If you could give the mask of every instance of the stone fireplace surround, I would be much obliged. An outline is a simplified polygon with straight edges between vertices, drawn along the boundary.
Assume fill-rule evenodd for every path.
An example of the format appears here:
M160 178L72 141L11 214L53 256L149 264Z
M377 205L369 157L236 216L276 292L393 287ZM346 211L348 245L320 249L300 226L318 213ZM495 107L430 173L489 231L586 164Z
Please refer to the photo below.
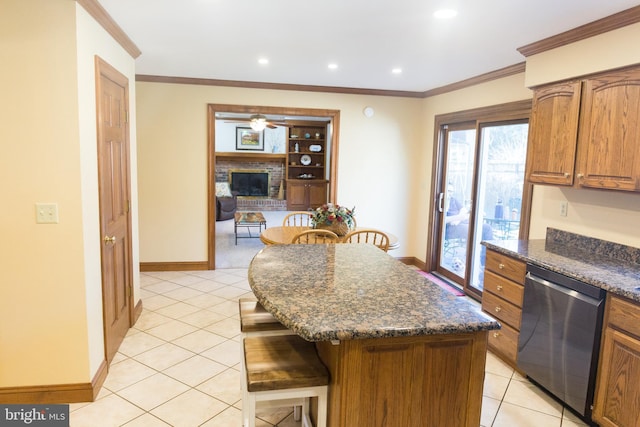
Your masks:
M237 206L239 211L274 211L287 210L286 201L286 196L282 199L278 199L281 184L285 175L285 168L284 159L269 159L261 160L257 159L247 160L244 159L216 158L215 177L216 182L228 182L229 178L229 170L233 169L269 171L270 175L269 198L259 198L239 197Z

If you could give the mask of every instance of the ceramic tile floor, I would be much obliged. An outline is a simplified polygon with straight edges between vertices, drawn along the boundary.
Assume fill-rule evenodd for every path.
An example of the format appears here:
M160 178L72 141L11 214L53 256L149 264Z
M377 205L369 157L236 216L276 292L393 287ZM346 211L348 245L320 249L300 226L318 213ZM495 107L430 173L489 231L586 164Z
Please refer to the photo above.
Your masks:
M70 426L75 427L106 427L113 426L144 427L169 426L238 427L242 426L239 363L239 326L237 308L237 298L251 295L246 269L223 269L213 271L191 272L157 272L141 274L143 312L135 326L130 330L113 362L105 382L95 402L89 403L75 403L71 405ZM485 427L559 427L584 426L577 418L490 353L487 359L481 425ZM257 427L292 427L301 425L293 420L292 411L286 409L258 414Z

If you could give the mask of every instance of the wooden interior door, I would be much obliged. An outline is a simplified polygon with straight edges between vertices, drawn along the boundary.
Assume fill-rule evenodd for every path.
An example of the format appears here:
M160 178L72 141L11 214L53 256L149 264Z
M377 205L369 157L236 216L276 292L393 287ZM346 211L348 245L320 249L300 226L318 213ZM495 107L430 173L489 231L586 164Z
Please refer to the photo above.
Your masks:
M106 360L110 363L131 325L132 314L131 287L131 250L129 202L130 198L129 173L129 150L127 114L128 98L128 81L126 77L100 59L96 58L98 154L98 170L99 186L102 270L103 310Z

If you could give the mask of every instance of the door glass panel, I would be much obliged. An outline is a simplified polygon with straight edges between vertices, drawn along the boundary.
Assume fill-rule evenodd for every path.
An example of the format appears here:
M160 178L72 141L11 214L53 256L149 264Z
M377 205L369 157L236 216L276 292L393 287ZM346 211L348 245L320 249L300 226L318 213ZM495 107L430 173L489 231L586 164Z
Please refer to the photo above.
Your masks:
M447 131L444 185L441 206L443 213L441 224L441 237L439 256L439 272L462 285L464 281L467 259L469 235L469 215L473 202L472 191L473 183L476 133L475 128L470 129Z
M478 168L478 186L474 227L471 272L468 285L482 292L485 260L485 247L479 243L483 240L506 239L517 239L519 234L526 155L528 123L482 127L481 133Z

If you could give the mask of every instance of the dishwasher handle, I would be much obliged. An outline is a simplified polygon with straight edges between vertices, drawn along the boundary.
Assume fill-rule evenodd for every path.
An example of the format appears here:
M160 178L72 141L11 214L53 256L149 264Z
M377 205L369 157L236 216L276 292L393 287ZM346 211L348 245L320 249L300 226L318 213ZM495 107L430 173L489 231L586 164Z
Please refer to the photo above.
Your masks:
M599 306L604 300L600 298L595 298L580 292L561 285L557 284L528 272L526 273L525 282L530 282L534 286L542 286L550 289L553 291L561 293L571 297L576 298L594 306Z

